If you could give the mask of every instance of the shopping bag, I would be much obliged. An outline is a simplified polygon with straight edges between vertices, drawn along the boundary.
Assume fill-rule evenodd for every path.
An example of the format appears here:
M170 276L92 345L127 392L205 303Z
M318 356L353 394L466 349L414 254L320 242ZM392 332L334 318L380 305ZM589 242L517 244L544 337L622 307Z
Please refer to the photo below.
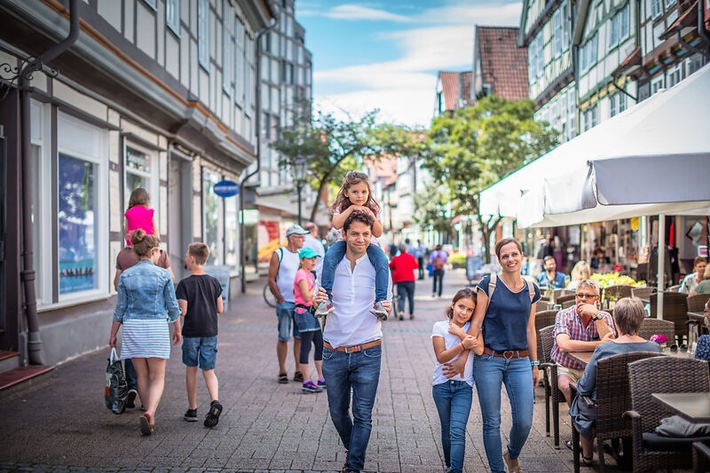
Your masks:
M111 410L115 415L121 414L125 411L125 407L128 390L128 388L123 366L117 355L116 349L112 347L106 370L105 381L105 401L107 408Z

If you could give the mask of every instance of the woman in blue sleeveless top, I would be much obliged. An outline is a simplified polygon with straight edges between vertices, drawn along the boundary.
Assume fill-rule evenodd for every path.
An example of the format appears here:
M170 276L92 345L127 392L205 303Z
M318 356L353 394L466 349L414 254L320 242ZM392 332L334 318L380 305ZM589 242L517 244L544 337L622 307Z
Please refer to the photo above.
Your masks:
M521 245L516 239L507 238L498 242L495 249L502 271L491 283L491 276L484 277L478 285L477 304L469 333L483 331L484 353L476 358L474 364L474 374L483 420L483 433L484 445L490 468L492 473L505 473L504 460L510 473L522 472L517 459L527 439L532 424L534 389L542 378L538 368L535 320L535 306L540 297L539 287L523 279L520 272L523 257ZM500 431L501 417L501 391L504 384L511 405L512 421L507 448L503 455Z

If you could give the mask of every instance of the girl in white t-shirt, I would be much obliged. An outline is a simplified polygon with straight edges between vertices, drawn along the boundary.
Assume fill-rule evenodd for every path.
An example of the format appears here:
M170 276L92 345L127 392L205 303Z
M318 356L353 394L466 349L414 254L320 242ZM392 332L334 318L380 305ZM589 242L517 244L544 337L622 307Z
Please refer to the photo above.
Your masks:
M433 346L437 360L434 371L432 392L441 423L441 435L447 473L462 473L465 450L465 433L472 402L473 372L473 357L469 356L465 366L463 375L458 374L448 380L443 372L444 365L459 357L466 350L470 350L479 355L483 353L484 344L481 335L474 337L467 333L476 304L476 294L470 287L458 290L446 312L448 320L436 322L433 327L432 334Z

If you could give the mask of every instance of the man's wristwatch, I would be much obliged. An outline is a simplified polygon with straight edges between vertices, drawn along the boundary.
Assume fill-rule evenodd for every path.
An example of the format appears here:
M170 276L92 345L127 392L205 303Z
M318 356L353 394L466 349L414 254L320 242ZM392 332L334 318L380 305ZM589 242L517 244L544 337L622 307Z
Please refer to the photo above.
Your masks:
M597 321L602 319L603 318L601 314L600 313L596 315L591 317L592 322L593 321Z

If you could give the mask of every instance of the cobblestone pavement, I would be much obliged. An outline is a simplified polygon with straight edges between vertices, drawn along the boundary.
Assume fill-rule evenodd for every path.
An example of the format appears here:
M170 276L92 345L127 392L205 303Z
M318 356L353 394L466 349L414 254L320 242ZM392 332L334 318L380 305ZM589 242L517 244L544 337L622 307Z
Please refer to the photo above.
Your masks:
M300 383L280 385L276 382L278 367L275 354L276 316L261 297L264 279L249 284L247 294L232 299L230 310L221 317L217 372L224 411L216 429L203 428L202 423L187 423L181 418L187 407L183 369L179 348L174 348L168 364L165 391L156 419L156 432L150 437L140 436L138 422L140 411L136 408L116 417L103 404L103 381L108 349L104 349L58 366L47 378L0 396L0 473L22 471L59 472L326 472L341 471L345 453L328 415L326 394L301 394ZM384 325L383 362L365 471L390 472L444 472L440 443L438 418L431 394L431 380L434 358L430 337L432 323L442 318L447 300L466 283L462 270L446 271L444 298L434 299L430 297L431 280L417 281L415 320L389 320ZM533 430L520 458L526 472L572 472L572 453L565 448L554 450L551 438L544 436L544 392L538 387ZM488 472L482 440L482 425L476 395L468 426L465 472ZM209 402L203 379L199 379L198 416L204 416ZM566 406L561 404L561 441L571 438ZM503 436L509 431L510 408L504 399ZM291 378L295 368L289 352L288 367Z

